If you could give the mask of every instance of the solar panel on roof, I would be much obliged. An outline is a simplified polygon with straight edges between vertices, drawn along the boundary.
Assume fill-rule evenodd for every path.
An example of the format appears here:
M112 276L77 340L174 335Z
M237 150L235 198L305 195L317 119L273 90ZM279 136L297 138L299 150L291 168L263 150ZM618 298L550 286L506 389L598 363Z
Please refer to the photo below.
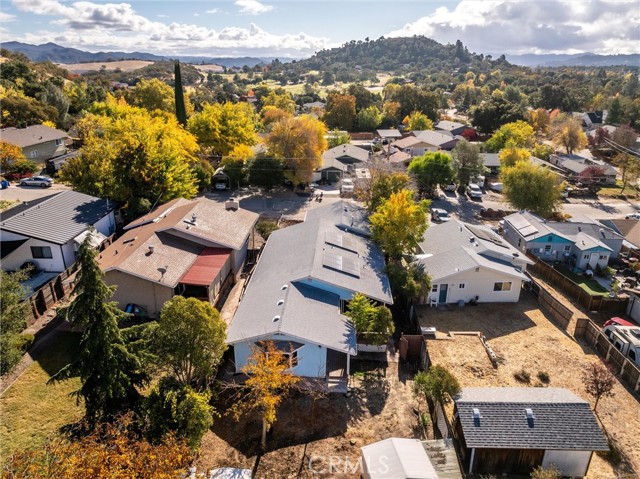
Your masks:
M507 247L502 239L494 233L486 230L469 225L466 227L478 238L487 241L491 242L499 246Z
M353 252L358 254L358 244L354 239L350 237L334 231L327 231L326 233L325 242L330 245L336 246L345 250Z
M323 257L323 266L328 268L348 274L356 277L360 277L359 268L359 259L356 257L351 258L342 256L326 250Z
M527 226L521 229L518 229L519 233L523 236L529 236L529 235L537 233L538 231L534 226L530 225Z
M359 268L359 262L358 258L351 258L343 257L342 264L342 270L343 272L359 278L360 277Z

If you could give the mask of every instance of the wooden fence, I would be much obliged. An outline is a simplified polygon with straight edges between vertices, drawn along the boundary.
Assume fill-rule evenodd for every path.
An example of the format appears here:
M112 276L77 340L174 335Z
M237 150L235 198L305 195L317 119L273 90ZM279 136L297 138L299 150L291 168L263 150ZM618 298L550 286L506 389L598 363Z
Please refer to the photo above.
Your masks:
M625 382L636 392L640 392L640 369L630 359L625 356L611 343L607 337L597 325L587 318L577 318L574 337L581 338L597 351L609 365L611 369L619 379Z
M529 266L529 269L540 275L547 282L561 289L569 298L582 306L587 311L595 311L615 313L625 312L629 301L628 297L624 298L611 298L607 296L599 295L591 295L587 291L547 263L532 255L528 255L529 258L535 261L534 265Z
M72 289L72 285L70 279L78 270L78 263L75 264L38 289L35 293L25 300L30 306L27 318L27 326L31 326L34 322L56 303L67 296Z
M537 282L529 275L530 281L527 287L530 288L531 293L536 297L541 308L553 318L565 331L568 329L573 317L573 312L559 301L553 295Z

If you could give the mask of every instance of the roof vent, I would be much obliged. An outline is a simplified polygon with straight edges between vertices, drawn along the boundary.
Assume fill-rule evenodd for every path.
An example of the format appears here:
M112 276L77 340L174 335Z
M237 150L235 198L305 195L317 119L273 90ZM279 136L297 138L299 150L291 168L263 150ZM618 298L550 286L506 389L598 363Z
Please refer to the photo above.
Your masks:
M471 236L470 238L469 236L469 241L470 243L474 243L475 239L475 237Z
M514 252L513 255L513 257L519 257L519 253L518 252Z
M478 408L473 408L473 418L475 428L480 426L480 421L482 417Z
M578 231L581 232L582 232L582 230L581 226L578 226Z
M534 422L535 416L531 408L527 408L525 409L526 415L526 417L529 427L533 427L534 426Z
M154 245L148 245L148 253L149 255L153 254L154 250Z
M197 216L194 212L192 215L191 222L195 225L197 221Z
M285 284L281 286L281 290L286 290L288 287L289 286Z
M599 231L603 238L605 238L605 232L603 228L602 229L601 227Z
M282 299L281 299L277 301L277 306L280 306L284 304L284 300Z
M274 323L280 320L281 319L280 315L277 315L273 317L272 322L274 322Z

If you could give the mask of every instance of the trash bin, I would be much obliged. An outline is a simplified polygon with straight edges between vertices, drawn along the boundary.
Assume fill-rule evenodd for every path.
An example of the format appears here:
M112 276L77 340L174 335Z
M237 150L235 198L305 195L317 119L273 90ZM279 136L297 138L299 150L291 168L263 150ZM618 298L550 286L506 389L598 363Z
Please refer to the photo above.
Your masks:
M3 181L0 181L0 188L3 189L7 189L10 185L9 181L5 180L1 180Z

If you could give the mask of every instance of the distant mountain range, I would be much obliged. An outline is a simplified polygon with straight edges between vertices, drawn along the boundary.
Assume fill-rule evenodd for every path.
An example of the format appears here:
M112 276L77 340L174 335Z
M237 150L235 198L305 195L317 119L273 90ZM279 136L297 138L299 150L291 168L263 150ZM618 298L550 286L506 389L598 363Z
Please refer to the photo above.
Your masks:
M2 43L1 47L8 50L25 54L30 60L35 62L50 61L56 63L70 64L81 63L104 62L126 60L161 61L176 59L186 63L205 64L215 64L226 67L241 67L246 65L252 67L258 64L269 63L275 58L262 58L246 57L232 58L188 56L171 57L139 52L102 52L94 53L61 46L54 43L48 43L40 45L34 45L13 41Z
M176 59L175 57L139 52L102 52L94 53L61 46L54 43L35 45L12 41L1 44L4 49L23 53L31 60L36 62L45 61L68 64L128 60L161 61ZM517 65L534 67L587 66L596 67L622 65L640 67L640 54L616 55L600 55L589 53L571 55L565 54L540 54L506 55L506 59L512 64ZM234 58L191 56L181 55L176 58L184 62L198 64L215 64L227 67L241 67L246 65L252 67L258 64L270 63L275 57L258 58L254 57L242 57Z
M640 54L612 55L601 55L589 53L571 55L567 54L540 54L506 55L506 59L513 64L523 66L537 67L583 66L594 67L617 66L619 65L640 67Z

